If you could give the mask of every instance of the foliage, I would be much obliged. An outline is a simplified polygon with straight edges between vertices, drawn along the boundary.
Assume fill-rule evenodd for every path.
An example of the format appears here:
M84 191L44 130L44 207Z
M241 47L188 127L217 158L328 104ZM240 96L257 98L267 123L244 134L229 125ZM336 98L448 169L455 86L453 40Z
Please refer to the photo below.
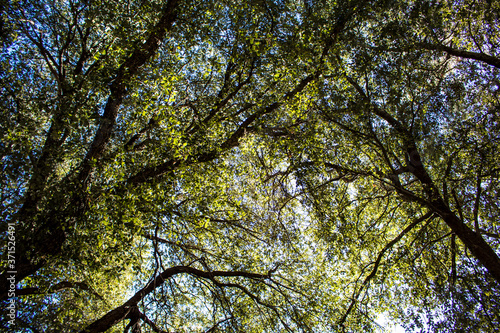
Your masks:
M10 324L7 310L2 315L1 328L26 332L141 332L182 332L381 331L380 318L387 318L411 331L493 331L499 324L500 245L498 160L500 144L498 3L483 1L298 1L150 0L136 1L22 0L1 2L0 105L1 206L2 272L0 284L4 309L10 302L8 276L16 270L16 322ZM15 229L15 255L7 248Z

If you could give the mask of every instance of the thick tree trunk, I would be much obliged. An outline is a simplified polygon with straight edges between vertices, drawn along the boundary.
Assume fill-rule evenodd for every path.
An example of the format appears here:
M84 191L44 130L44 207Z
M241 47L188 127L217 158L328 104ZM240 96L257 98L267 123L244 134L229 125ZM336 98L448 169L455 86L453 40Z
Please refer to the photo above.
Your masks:
M463 243L472 253L494 278L500 284L500 258L487 242L477 233L470 228L455 215L447 206L441 198L432 201L432 206L435 212L439 214L443 220Z
M500 284L500 258L487 242L477 233L471 229L455 214L451 210L442 198L437 188L433 182L430 176L425 169L422 163L420 155L414 143L412 143L407 151L409 160L409 169L419 180L423 185L428 198L428 207L433 211L440 215L443 220L463 243L495 279Z

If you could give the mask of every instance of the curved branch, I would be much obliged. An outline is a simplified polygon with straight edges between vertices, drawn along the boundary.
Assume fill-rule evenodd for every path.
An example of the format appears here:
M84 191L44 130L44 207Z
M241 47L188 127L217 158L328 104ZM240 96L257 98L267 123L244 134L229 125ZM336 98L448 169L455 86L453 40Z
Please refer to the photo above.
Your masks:
M241 277L261 280L269 278L269 274L262 274L239 271L204 271L188 266L176 266L167 269L161 273L144 287L135 294L127 301L122 305L110 311L102 317L91 324L80 333L86 333L103 332L109 329L118 323L126 319L142 299L159 287L164 284L167 280L173 276L184 273L214 281L214 277Z

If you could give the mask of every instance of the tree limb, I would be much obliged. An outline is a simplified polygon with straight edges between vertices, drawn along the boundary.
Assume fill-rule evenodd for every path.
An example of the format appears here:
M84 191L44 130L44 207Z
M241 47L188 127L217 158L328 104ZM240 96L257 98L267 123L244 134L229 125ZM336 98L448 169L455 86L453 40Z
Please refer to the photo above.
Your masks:
M423 43L418 43L417 46L421 47L428 50L433 50L446 52L447 54L461 58L476 60L498 68L500 68L500 59L496 57L480 52L474 52L456 49L451 47L439 44Z
M104 332L125 319L141 300L156 289L165 283L165 281L173 276L184 273L210 280L212 280L216 277L241 277L261 280L269 278L268 274L262 274L239 271L204 271L188 266L177 266L166 269L144 287L136 293L127 301L122 305L110 311L102 317L85 328L81 333L85 333Z
M120 66L117 74L110 87L111 93L106 104L100 125L95 135L88 152L83 161L80 168L79 180L84 186L90 182L89 176L93 168L94 161L99 159L104 151L113 131L119 109L126 94L127 81L138 73L140 67L144 65L156 52L160 46L167 32L173 24L176 18L176 11L179 0L169 0L163 8L161 16L158 23L154 27L151 33L146 41L132 52L131 56Z

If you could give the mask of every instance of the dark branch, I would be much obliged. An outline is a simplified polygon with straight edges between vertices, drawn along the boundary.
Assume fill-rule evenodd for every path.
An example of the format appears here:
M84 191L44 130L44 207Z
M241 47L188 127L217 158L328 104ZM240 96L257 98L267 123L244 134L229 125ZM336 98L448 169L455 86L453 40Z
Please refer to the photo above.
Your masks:
M417 45L425 49L430 50L442 51L447 53L447 54L461 58L476 60L498 68L500 68L500 59L496 57L480 52L474 52L456 49L448 46L436 44L426 43L419 43Z
M178 0L169 0L163 8L162 15L158 23L156 24L146 42L136 49L132 54L121 66L110 88L111 93L106 104L99 128L96 133L90 148L81 165L79 180L85 185L90 181L89 177L92 170L94 162L99 159L104 151L113 131L119 109L126 94L126 88L128 80L137 74L140 67L144 65L148 60L152 58L160 46L162 41L165 37L166 33L172 26L176 18L176 9L178 4Z
M164 284L167 280L173 276L184 273L213 281L214 277L240 277L252 279L262 280L270 278L268 274L262 274L239 271L204 271L188 266L177 266L165 270L135 294L127 301L122 305L110 311L102 317L91 324L87 328L82 331L82 333L104 332L123 320L127 318L141 300L157 288Z

